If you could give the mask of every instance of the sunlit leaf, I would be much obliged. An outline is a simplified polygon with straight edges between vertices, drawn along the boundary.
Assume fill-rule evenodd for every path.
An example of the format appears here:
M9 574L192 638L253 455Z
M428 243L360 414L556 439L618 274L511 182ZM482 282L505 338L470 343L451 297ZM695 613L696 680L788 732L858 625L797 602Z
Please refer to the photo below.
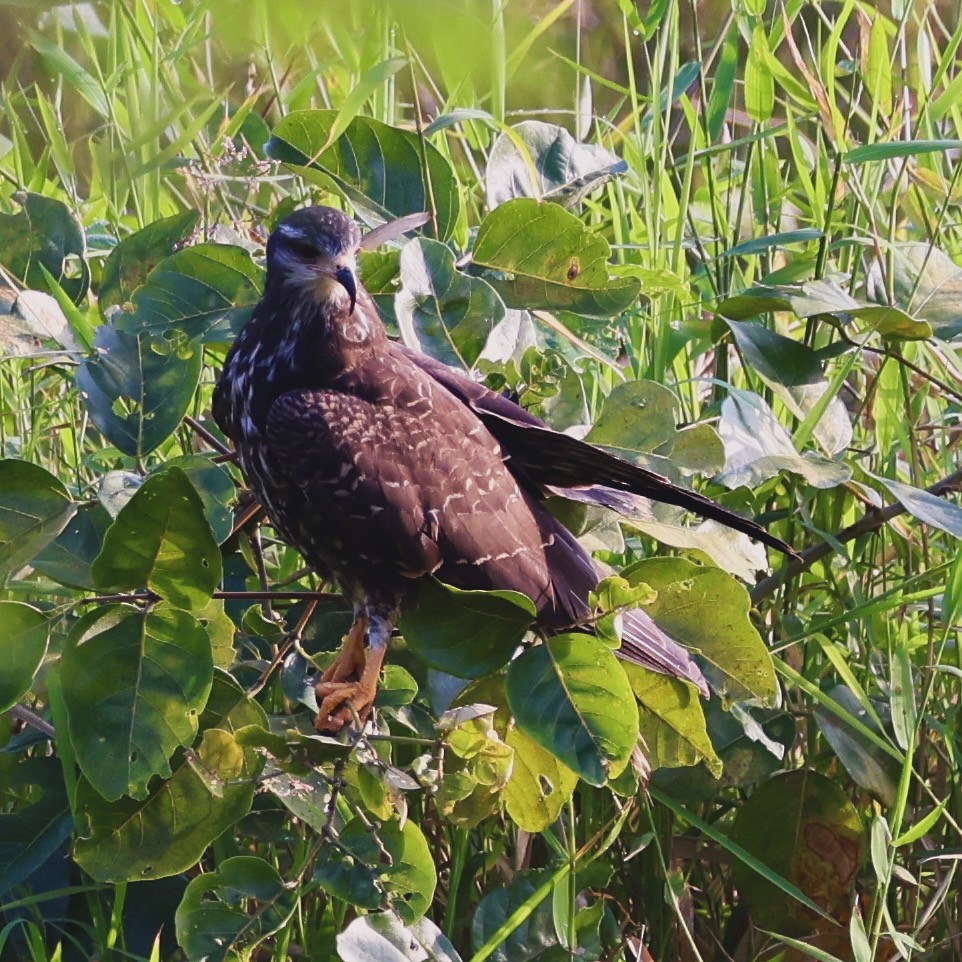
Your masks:
M0 664L4 665L0 676L0 712L6 711L15 704L29 691L36 673L46 653L50 630L48 618L37 609L29 605L12 601L0 601Z

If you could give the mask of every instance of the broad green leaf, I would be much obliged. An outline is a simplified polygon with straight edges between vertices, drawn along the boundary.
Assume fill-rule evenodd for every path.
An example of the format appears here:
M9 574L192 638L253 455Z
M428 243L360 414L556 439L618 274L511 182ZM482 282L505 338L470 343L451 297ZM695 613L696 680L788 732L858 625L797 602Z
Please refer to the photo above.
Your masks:
M429 577L419 581L416 603L404 609L399 625L409 647L434 668L462 678L479 678L496 670L510 660L534 619L536 611L530 599L514 591L465 591L445 585Z
M144 282L153 269L165 258L174 253L176 247L189 237L199 221L199 211L188 210L181 213L155 221L138 231L120 240L110 253L104 262L98 294L98 303L102 312L112 305L121 305L131 300L133 294Z
M175 466L185 473L202 501L206 518L217 543L221 544L231 535L234 520L231 504L236 499L236 488L232 479L224 466L199 455L186 455L168 460L163 464L163 471Z
M505 308L498 294L485 280L462 273L456 269L454 255L445 244L425 238L418 238L407 243L401 251L400 262L401 287L394 300L395 314L405 343L453 366L472 368L483 350L494 327L504 316Z
M640 704L639 717L639 731L646 757L652 769L691 766L703 761L715 778L722 774L722 762L716 753L708 733L700 696L694 686L679 679L647 670L629 663L624 665L631 686Z
M617 776L627 765L638 736L638 716L636 703L623 668L604 642L579 632L553 636L542 644L531 648L509 665L506 683L508 703L520 729L591 785L603 785L609 777Z
M35 193L19 192L13 196L22 206L22 211L12 215L0 213L0 264L28 288L43 291L47 288L43 271L44 267L74 303L80 303L87 292L89 281L89 269L85 259L86 245L82 226L65 204L58 200ZM68 260L80 267L79 277L67 273Z
M471 947L477 952L542 885L546 873L533 872L517 876L513 881L486 894L479 903L471 923ZM559 945L553 921L551 900L545 899L523 920L510 933L489 957L494 962L534 962Z
M6 895L24 882L56 853L70 836L74 824L64 786L60 759L34 757L22 760L13 772L6 776L5 795L7 799L24 789L29 788L32 801L22 807L0 814L0 895Z
M422 918L408 926L395 912L383 912L356 917L336 938L338 955L342 962L461 962L461 958L439 928L427 918Z
M676 429L676 397L670 389L651 381L637 380L616 385L604 402L600 413L586 439L592 443L604 447L621 456L663 473L663 464L650 458L652 453L657 451L658 459L666 459L690 471L713 472L720 470L724 464L724 451L720 440L710 425L696 425L680 431Z
M742 486L754 487L785 470L800 475L812 486L822 489L844 484L852 476L849 465L808 452L803 455L797 451L788 432L777 420L767 403L758 395L747 391L732 389L723 403L719 434L726 448L726 466L719 480L730 489Z
M125 454L139 458L153 450L171 435L188 409L199 381L202 363L202 352L196 345L173 351L171 344L148 334L132 335L106 323L97 329L94 353L82 361L76 375L78 389L94 423L107 439Z
M569 207L574 205L614 176L625 172L629 168L625 162L601 146L577 142L564 127L528 119L499 134L491 149L485 173L485 187L487 206L492 209L509 200L520 197L532 197L538 200L551 200Z
M581 221L558 205L521 198L506 202L487 215L479 228L473 253L473 262L478 266L497 272L490 280L509 308L563 310L590 317L608 319L623 312L636 301L641 287L635 278L611 278L608 271L609 245L604 238L585 227Z
M245 249L235 246L207 243L177 251L160 261L132 295L132 309L119 314L112 320L118 329L133 334L148 333L157 337L175 332L181 333L191 340L210 341L228 340L243 326L261 295L263 284L263 273Z
M506 736L506 743L514 752L514 761L509 780L501 793L507 813L519 828L532 833L541 832L554 822L577 785L578 776L517 727L511 727Z
M775 287L754 287L719 301L715 307L715 313L724 318L737 321L748 320L765 313L791 310L791 303L788 296Z
M91 570L94 561L102 549L104 536L113 519L99 502L81 506L57 537L37 554L31 561L31 566L41 573L63 585L89 590L94 590Z
M187 476L180 468L172 467L159 474L149 477L121 511L105 535L103 548L92 568L95 583L100 590L148 588L176 607L197 610L207 606L221 579L221 555L204 513L204 505Z
M657 592L657 600L642 607L671 637L696 653L717 672L708 675L713 686L725 700L757 699L763 704L774 704L778 691L771 656L749 617L751 605L748 593L733 577L715 567L703 566L681 558L646 559L626 568L621 575L632 584L645 583Z
M848 911L852 888L863 857L863 826L859 814L841 787L823 775L806 769L775 776L757 789L738 811L731 832L732 839L786 880L793 883L831 915L838 918ZM737 859L733 859L732 866L738 889L752 906L753 917L759 926L793 935L809 933L817 919L812 912Z
M374 831L392 860L390 866L381 866L379 870L387 891L389 905L406 924L414 923L426 913L431 904L437 882L437 875L431 850L423 833L415 821L407 818L402 827L397 820L376 825Z
M762 324L729 321L728 326L740 350L753 369L789 408L796 417L804 419L820 401L829 386L815 352L805 344L777 333ZM850 445L853 434L851 422L843 402L836 395L829 403L814 429L814 435L830 455L838 454Z
M933 329L926 321L917 319L898 308L885 305L867 305L853 309L848 313L862 321L883 338L902 340L923 340L933 336Z
M4 665L0 676L0 712L6 711L18 702L30 689L35 675L47 651L50 629L48 618L34 607L18 602L0 600L0 664Z
M29 462L13 459L1 459L0 464L0 575L6 575L19 569L59 535L75 513L76 508L62 482L44 469Z
M365 116L356 116L334 143L326 147L330 133L338 119L338 112L331 110L299 110L288 113L275 127L267 148L269 157L286 163L319 171L345 196L368 223L374 224L425 210L433 211L437 219L437 235L442 241L451 235L460 216L460 200L457 183L450 164L435 147L412 131L402 130Z
M195 962L218 962L247 955L288 921L297 906L296 893L281 877L274 867L262 859L251 856L234 856L223 861L212 871L198 875L188 884L175 917L177 941L187 958Z
M80 826L74 848L74 860L98 881L114 882L164 877L182 872L196 864L210 842L250 811L254 793L254 779L263 765L254 749L241 747L231 733L248 725L268 726L264 711L248 697L228 675L216 673L211 695L201 721L202 734L192 753L176 759L172 777L153 785L147 798L140 801L124 798L112 803L99 796L84 778L78 785L77 809Z
M337 835L337 846L328 846L320 851L313 867L313 878L321 890L330 896L353 906L370 910L378 909L385 900L384 884L379 877L379 861L383 857L365 821L355 817Z
M80 619L70 633L63 651L63 670L69 682L63 689L71 740L80 767L92 787L110 802L124 795L145 799L151 777L171 775L170 759L177 748L189 746L198 732L198 718L210 693L213 669L210 642L204 629L190 614L159 604L145 613L123 606L101 606Z

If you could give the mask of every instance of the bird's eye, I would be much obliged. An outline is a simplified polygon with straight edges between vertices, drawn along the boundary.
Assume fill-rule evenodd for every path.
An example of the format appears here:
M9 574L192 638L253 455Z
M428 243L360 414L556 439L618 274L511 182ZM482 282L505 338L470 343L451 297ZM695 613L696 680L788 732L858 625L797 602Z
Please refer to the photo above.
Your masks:
M320 253L312 244L299 241L290 240L286 243L290 250L300 258L307 260L315 259Z

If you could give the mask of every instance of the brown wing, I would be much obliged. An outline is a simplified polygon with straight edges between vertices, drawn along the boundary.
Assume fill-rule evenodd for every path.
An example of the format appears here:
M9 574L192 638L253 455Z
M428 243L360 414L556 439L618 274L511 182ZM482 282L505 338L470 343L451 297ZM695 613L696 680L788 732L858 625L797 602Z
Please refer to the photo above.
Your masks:
M409 578L434 571L445 581L461 588L518 590L532 598L546 627L565 627L585 616L587 593L598 579L591 561L566 530L522 487L505 465L503 449L474 413L424 372L398 358L399 368L378 371L383 395L372 399L352 393L312 390L287 392L272 405L265 434L273 456L325 521L324 537L343 542L343 551L365 556L357 560L397 570ZM317 528L311 521L295 539L299 543Z
M734 513L700 494L680 486L663 477L571 436L555 431L508 399L493 392L437 361L399 345L393 345L473 409L510 455L512 468L540 487L563 489L558 492L625 512L631 510L631 495L681 507L705 518L716 520L790 556L798 556L789 545L752 521ZM564 489L590 489L580 492Z

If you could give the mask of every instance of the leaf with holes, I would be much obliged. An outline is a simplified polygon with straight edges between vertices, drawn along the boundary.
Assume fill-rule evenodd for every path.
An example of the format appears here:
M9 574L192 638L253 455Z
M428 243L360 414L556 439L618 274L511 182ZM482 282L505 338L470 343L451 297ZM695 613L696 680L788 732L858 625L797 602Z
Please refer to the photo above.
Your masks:
M202 354L200 347L194 346L173 350L172 345L163 339L155 340L148 334L133 335L108 324L97 328L94 353L82 361L76 376L77 387L93 421L109 442L129 456L140 458L160 445L176 428L189 407L200 378Z
M641 288L638 279L630 277L616 278L609 276L608 263L610 248L605 239L587 228L577 217L555 204L520 198L506 202L487 215L479 228L473 253L473 263L494 273L488 278L509 308L563 310L590 317L606 319L622 313L636 301Z
M152 270L165 258L172 254L177 246L188 238L196 227L200 217L199 211L188 210L169 217L156 220L118 242L104 262L98 293L98 302L101 312L106 312L107 308L130 301L133 294L144 282Z
M168 777L171 773L170 759L177 748L189 746L197 734L199 716L210 693L213 671L211 648L206 631L190 614L161 604L144 613L125 606L102 606L79 620L70 632L62 654L64 677L70 680L63 690L71 740L81 770L94 789L110 802L124 795L145 799L152 776Z
M327 147L329 134L338 120L338 112L331 110L301 110L288 113L275 127L266 152L273 159L308 169L305 173L307 180L315 170L322 175L320 181L329 188L333 186L349 200L363 219L372 225L422 211L434 210L438 236L442 241L452 234L460 214L460 199L457 182L450 164L433 144L411 131L402 130L365 116L356 116L334 143Z
M3 666L3 671L0 675L0 712L6 711L18 702L30 689L35 675L46 653L50 630L48 618L34 607L18 602L0 600L0 623L3 627L0 636L0 662Z
M463 274L457 270L453 253L442 243L424 237L408 242L402 250L400 260L401 288L395 296L395 312L405 343L453 366L471 369L485 347L489 334L506 313L499 295L485 280Z
M197 876L188 884L175 916L177 942L187 957L195 962L220 962L225 959L247 956L288 921L297 906L295 891L283 881L276 869L262 859L251 856L234 856L223 861L212 871Z
M146 587L176 607L194 610L205 608L220 581L222 568L221 555L205 516L203 502L186 475L180 468L170 467L160 473L149 477L120 512L105 535L103 549L92 566L93 578L98 590L129 590Z
M638 715L636 703L624 671L608 646L587 634L568 633L558 635L529 650L509 665L506 682L508 703L520 729L588 783L599 786L625 769L638 738Z
M514 752L514 761L509 780L503 790L502 796L507 813L519 828L532 833L540 832L552 825L577 785L578 776L549 752L518 728L512 727L507 733L505 742Z
M117 328L132 334L147 332L157 337L177 332L192 340L211 341L230 340L247 320L260 297L263 285L263 273L243 247L215 244L200 244L176 252L165 258L153 269L133 295L131 311L118 314L113 320Z
M36 193L18 192L13 197L23 206L18 214L0 214L0 263L26 287L43 291L48 289L44 269L51 275L70 299L79 304L87 292L90 274L85 258L86 245L82 226L63 202ZM79 264L79 275L68 275L67 270L70 263Z
M160 878L180 873L195 865L211 842L251 810L255 785L254 780L263 765L255 749L239 745L232 733L251 724L267 728L267 716L228 675L216 671L209 701L200 721L202 733L192 752L176 758L171 778L152 784L147 799L135 800L125 797L111 803L101 797L85 778L79 781L77 796L78 835L73 853L77 863L98 881L115 882Z
M46 470L29 462L13 459L2 459L0 463L0 575L6 575L22 567L59 535L77 510L63 484Z

